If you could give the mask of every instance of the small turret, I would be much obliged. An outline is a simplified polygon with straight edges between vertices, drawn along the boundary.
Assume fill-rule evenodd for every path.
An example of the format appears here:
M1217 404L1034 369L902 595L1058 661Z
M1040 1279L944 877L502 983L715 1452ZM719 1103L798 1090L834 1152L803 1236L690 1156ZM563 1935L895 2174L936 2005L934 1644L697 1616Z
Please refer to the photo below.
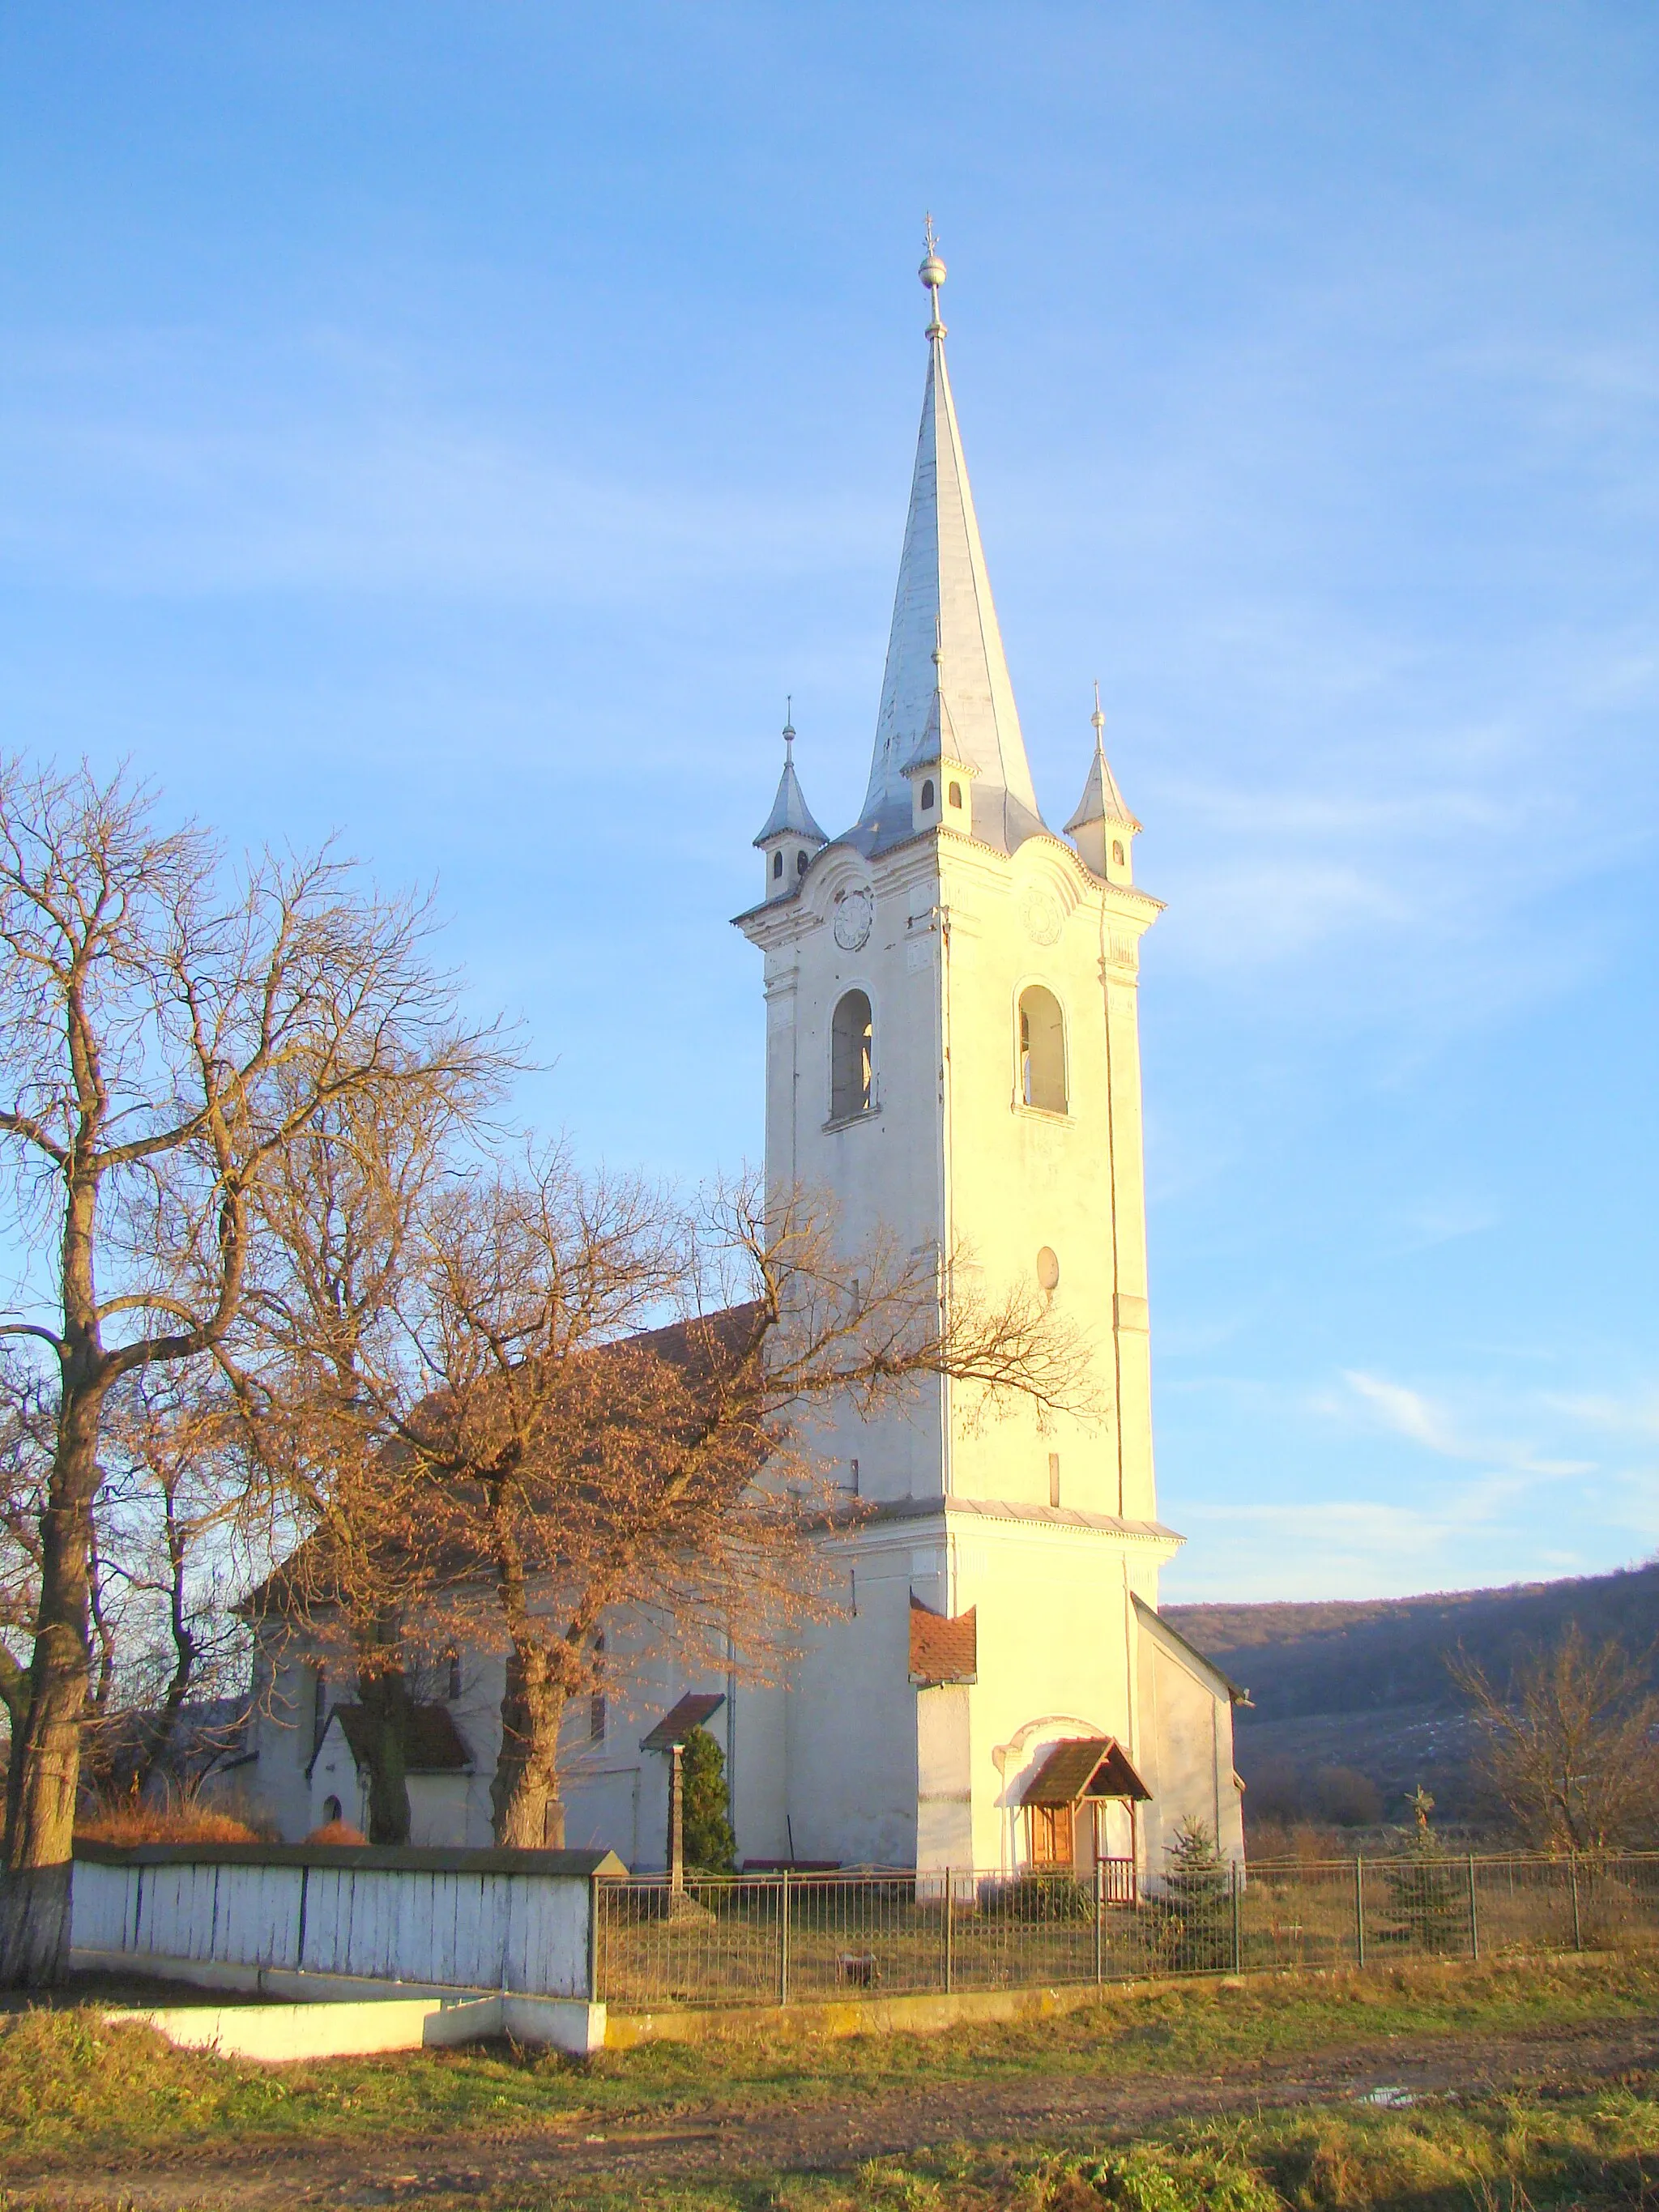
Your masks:
M763 827L752 842L764 856L765 877L764 898L769 901L794 893L814 854L829 841L808 808L793 763L793 745L796 734L790 714L783 731L786 758L772 809Z
M934 650L935 688L928 717L915 754L901 772L911 787L912 830L918 832L945 826L970 834L972 819L970 780L977 771L963 757L944 695L942 637L937 623Z
M1073 838L1079 856L1093 873L1116 885L1133 884L1132 840L1143 826L1127 806L1103 752L1103 719L1097 683L1095 688L1095 708L1091 719L1095 732L1095 754L1079 804L1065 827Z

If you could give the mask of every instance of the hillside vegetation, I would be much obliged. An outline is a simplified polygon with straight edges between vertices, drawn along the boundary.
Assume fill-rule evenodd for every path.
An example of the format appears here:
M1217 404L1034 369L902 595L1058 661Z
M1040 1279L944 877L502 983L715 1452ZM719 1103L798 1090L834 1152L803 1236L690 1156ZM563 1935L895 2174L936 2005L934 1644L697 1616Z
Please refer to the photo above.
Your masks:
M1659 1561L1611 1575L1486 1589L1359 1601L1229 1603L1165 1607L1164 1615L1177 1631L1249 1688L1253 1704L1236 1715L1236 1753L1251 1820L1321 1818L1355 1825L1404 1820L1404 1796L1420 1783L1434 1794L1442 1817L1468 1821L1486 1814L1469 1781L1473 1728L1446 1664L1460 1650L1478 1662L1494 1682L1503 1684L1517 1662L1576 1623L1592 1642L1614 1635L1659 1668Z

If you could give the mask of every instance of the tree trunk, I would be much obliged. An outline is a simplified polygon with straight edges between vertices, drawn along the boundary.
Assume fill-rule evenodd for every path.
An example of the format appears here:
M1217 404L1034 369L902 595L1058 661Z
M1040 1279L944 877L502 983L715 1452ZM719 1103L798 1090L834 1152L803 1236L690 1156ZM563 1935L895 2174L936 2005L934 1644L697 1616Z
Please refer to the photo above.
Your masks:
M28 1674L5 1647L0 1644L0 1701L6 1708L9 1727L9 1752L3 1808L0 1812L0 1837L9 1832L13 1817L11 1807L21 1784L22 1742L26 1730L30 1694Z
M165 1489L165 1519L169 1570L169 1620L175 1660L164 1698L153 1727L147 1731L143 1762L135 1787L135 1795L141 1799L162 1768L173 1745L182 1709L191 1686L198 1654L198 1640L190 1626L186 1609L187 1547L178 1518L176 1489L171 1482Z
M501 1711L502 1741L490 1795L495 1837L499 1846L521 1849L563 1848L564 1812L558 1788L557 1746L566 1700L553 1676L546 1652L536 1644L515 1643L509 1656Z
M366 1669L360 1666L357 1692L369 1725L368 1842L374 1844L402 1845L409 1843L411 1821L406 1768L409 1723L412 1705L406 1676L400 1667L381 1662Z
M47 1510L43 1517L40 1595L29 1679L29 1703L21 1744L13 1749L13 1787L9 1794L3 1904L0 1904L0 1986L26 1987L56 1982L68 1970L70 1883L83 1717L88 1680L90 1508L97 1486L96 1444L103 1389L75 1387L65 1376Z

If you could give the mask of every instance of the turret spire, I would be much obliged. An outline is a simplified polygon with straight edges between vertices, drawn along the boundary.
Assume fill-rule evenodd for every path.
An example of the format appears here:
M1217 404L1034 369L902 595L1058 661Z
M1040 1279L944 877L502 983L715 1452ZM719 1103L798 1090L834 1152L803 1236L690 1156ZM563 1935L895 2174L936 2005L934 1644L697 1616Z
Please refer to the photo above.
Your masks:
M1103 741L1104 720L1097 680L1094 687L1094 710L1090 719L1094 731L1094 753L1082 796L1065 830L1074 837L1079 854L1094 873L1114 882L1132 882L1130 853L1132 839L1143 827L1127 805L1104 754Z
M929 218L919 276L930 295L929 358L921 422L869 785L854 837L872 850L910 832L912 808L904 774L915 759L937 706L973 776L973 835L1007 852L1042 827L997 621L946 370L939 294L947 274Z
M814 854L828 842L807 805L793 763L793 750L796 734L793 723L793 698L787 702L784 728L785 761L771 811L752 843L766 856L766 896L769 899L793 891Z

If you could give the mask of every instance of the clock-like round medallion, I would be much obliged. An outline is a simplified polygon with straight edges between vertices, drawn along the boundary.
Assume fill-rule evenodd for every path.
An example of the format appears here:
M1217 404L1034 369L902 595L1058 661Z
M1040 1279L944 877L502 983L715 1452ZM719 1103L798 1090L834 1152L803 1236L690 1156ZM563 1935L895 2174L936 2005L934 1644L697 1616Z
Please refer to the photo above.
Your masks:
M835 940L843 951L853 951L860 949L869 939L873 920L873 902L870 890L862 887L848 892L837 904L833 924Z
M1036 945L1049 947L1058 942L1063 927L1064 917L1059 904L1046 890L1037 885L1030 885L1025 890L1021 903L1021 915L1027 934Z

